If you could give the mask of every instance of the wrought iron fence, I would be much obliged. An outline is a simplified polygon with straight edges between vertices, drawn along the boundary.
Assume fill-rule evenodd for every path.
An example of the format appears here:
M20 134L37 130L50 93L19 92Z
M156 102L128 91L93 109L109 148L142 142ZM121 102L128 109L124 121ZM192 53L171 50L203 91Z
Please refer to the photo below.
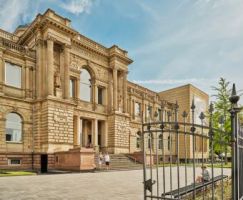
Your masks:
M231 112L232 133L226 132L224 128L225 116L218 117L218 128L213 127L213 113L214 111L213 104L210 104L208 112L206 113L201 112L199 116L196 116L195 111L196 107L193 100L191 105L191 109L189 113L185 111L181 112L177 103L175 105L172 111L164 112L162 106L162 121L147 122L142 124L143 161L144 193L144 199L213 199L217 198L222 199L230 199L239 200L243 195L243 187L242 183L243 173L243 153L243 136L242 132L239 128L237 114L239 111L237 104L239 98L236 94L234 86L230 100L232 104ZM232 154L232 170L223 168L226 162L227 162L230 150ZM232 194L230 194L226 185L230 181L232 181ZM214 145L219 147L217 157L214 153ZM200 124L194 122L197 118L200 120ZM225 195L232 195L230 197Z

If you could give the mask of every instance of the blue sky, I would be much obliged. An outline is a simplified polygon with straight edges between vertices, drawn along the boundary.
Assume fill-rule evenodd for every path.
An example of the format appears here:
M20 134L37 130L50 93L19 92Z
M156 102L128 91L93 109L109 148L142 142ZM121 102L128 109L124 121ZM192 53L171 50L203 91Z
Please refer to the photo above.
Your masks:
M211 86L216 85L219 77L225 77L228 81L237 83L238 89L243 89L243 0L65 0L34 0L0 0L0 28L4 29L11 32L20 24L24 24L30 22L39 13L43 13L48 7L54 10L58 13L72 20L72 26L82 34L108 47L115 44L128 51L129 55L135 62L129 66L129 80L141 84L146 87L156 91L161 91L170 88L190 83L211 94L213 93Z

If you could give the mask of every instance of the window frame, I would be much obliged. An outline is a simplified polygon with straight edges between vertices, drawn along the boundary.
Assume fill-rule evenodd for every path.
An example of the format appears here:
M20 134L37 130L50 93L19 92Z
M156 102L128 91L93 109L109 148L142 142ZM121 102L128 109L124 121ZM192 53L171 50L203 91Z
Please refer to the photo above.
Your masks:
M76 98L76 79L74 77L70 77L69 82L69 97L73 99ZM71 86L72 84L72 88Z
M5 128L5 142L8 143L23 143L23 119L21 115L15 112L10 112L6 115ZM8 119L7 118L9 114L13 114L17 115L20 119L21 120L20 123L21 126L20 129L11 129L14 130L18 130L22 131L20 133L20 139L19 141L15 140L7 140L7 135L10 135L8 134L7 133L7 128L8 130L7 123Z
M22 159L20 158L8 158L8 166L18 166L22 165ZM13 164L12 161L19 161L19 164Z
M82 102L83 101L91 103L93 102L93 80L92 82L93 78L91 72L86 68L82 68L80 74L80 79L78 84L79 84L79 98ZM82 90L82 86L88 86L89 88L89 100L85 98L82 98L83 93ZM84 70L88 72L89 76L89 83L87 83L83 82L82 77L81 77Z
M97 89L97 104L102 105L104 105L104 94L105 88L101 86L98 86ZM98 94L100 94L99 91L101 91L101 98L100 100L100 95ZM101 99L101 103L100 101Z
M22 78L23 80L22 73L23 73L22 70L23 70L22 67L23 69L22 65L17 64L7 60L5 60L4 63L4 84L9 87L12 87L18 89L22 89L23 85L22 84ZM19 84L21 85L17 86L16 85L9 83L11 84L7 83L7 64L10 64L10 66L15 66L19 68L20 70L20 82Z

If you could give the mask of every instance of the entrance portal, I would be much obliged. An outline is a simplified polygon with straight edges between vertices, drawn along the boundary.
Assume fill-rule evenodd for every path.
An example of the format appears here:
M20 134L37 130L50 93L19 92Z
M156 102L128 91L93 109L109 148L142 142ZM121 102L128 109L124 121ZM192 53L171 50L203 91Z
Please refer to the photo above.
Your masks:
M41 173L46 173L48 170L48 155L46 154L42 154L41 157Z

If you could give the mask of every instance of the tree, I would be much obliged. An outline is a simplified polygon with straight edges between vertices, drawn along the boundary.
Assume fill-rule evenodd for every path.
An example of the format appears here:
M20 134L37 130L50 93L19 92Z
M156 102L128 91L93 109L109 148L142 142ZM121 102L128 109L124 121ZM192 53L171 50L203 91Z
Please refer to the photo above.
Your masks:
M229 98L231 94L231 90L229 87L230 82L226 81L227 80L221 77L218 83L218 87L212 87L212 89L217 93L213 95L216 99L214 104L214 108L215 110L213 116L212 123L213 121L213 127L219 130L223 130L222 131L215 131L214 134L214 145L213 147L214 153L219 154L224 152L225 154L225 158L227 157L227 153L229 148L227 145L222 145L222 142L226 143L230 141L231 135L231 120L229 111L231 107L231 102L230 104ZM222 134L223 131L226 134ZM227 162L227 158L225 161ZM221 125L220 123L221 120Z

